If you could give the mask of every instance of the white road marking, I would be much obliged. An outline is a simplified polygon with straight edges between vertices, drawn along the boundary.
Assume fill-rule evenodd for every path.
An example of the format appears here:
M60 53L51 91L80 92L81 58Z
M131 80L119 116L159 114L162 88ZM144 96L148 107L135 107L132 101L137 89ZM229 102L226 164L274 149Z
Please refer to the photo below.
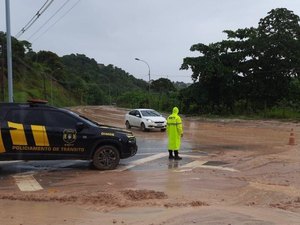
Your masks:
M220 166L217 166L203 165L209 161L205 161L195 160L176 169L174 172L185 172L190 171L195 168L201 168L212 169L229 171L234 172L238 172L238 170L232 168ZM133 161L132 161L127 165L120 165L115 171L119 172L124 171L129 169L146 163L160 158L165 157L169 154L167 152L165 153L160 153L156 154L140 159ZM190 155L182 154L179 156L190 158L194 158L198 159L206 156L202 156ZM148 156L148 153L143 154Z
M41 190L43 189L39 183L36 180L33 176L34 175L17 175L13 176L15 180L17 185L21 191L36 191Z
M180 156L190 158L202 158L206 156L204 155L199 155L201 156L197 155L193 155L181 154L179 153ZM137 153L136 156L152 155L156 152L148 152L146 153ZM191 153L191 151L187 151L184 153ZM169 152L165 153L167 155L168 153Z
M215 166L203 165L199 167L203 168L212 169L222 170L234 172L239 172L239 171L233 168L226 167L220 166Z
M15 160L13 161L0 161L0 165L10 164L15 163L22 162L22 160Z
M190 163L186 164L180 167L183 168L195 168L200 167L205 163L208 161L199 161L195 160L197 161L193 161Z
M238 170L235 170L237 169L227 167L219 166L203 165L209 161L201 161L195 160L197 161L194 161L190 163L186 164L182 166L178 169L181 172L186 172L186 168L193 168L191 169L198 168L202 168L211 169L222 170L234 172L238 172ZM183 168L183 170L180 169Z
M188 172L192 171L192 168L188 169L176 169L172 172L182 173L184 172Z
M193 155L179 154L181 157L194 158L199 159L204 157L206 156Z
M125 166L120 166L114 171L118 171L118 172L127 170L134 167L151 161L164 157L168 156L168 152L163 152L165 153L160 153L149 156L148 157L137 160L130 162L130 164ZM201 156L185 155L181 155L181 156L193 158L200 158L204 156Z
M158 159L164 157L168 155L168 153L160 153L144 158L133 161L131 161L129 165L125 166L120 166L114 171L124 171L128 169L132 168L138 165L144 164L144 163Z

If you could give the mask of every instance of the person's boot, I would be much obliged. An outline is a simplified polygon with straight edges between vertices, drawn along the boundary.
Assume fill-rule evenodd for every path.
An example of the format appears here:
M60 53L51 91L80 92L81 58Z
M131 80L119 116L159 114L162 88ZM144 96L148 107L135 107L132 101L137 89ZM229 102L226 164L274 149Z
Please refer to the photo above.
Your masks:
M168 150L169 152L169 159L174 159L173 152L172 150Z
M182 160L182 158L180 156L179 158L178 151L174 151L175 156L174 159L177 160Z

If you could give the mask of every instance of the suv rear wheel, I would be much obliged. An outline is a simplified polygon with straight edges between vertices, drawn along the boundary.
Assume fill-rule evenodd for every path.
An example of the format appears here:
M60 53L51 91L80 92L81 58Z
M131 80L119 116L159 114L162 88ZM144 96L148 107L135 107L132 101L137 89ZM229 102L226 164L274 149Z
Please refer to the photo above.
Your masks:
M117 149L113 146L109 145L105 145L98 148L95 152L93 156L93 164L96 169L103 170L111 170L116 168L119 163L120 159L119 153Z

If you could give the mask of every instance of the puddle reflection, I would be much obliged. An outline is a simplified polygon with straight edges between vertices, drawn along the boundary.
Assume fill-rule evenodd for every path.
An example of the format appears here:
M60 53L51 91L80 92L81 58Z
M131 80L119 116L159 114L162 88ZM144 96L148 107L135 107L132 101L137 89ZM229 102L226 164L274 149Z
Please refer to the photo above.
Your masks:
M175 160L169 160L168 167L168 169L177 169L179 166L179 162Z

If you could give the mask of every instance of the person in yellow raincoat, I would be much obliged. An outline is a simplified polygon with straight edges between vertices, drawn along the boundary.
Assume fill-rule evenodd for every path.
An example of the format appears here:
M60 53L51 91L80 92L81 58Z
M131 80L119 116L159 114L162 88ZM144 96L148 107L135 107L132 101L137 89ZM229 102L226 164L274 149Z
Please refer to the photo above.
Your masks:
M169 159L181 160L183 158L179 157L179 156L178 152L180 148L181 142L181 137L183 137L183 130L182 121L179 115L178 116L179 110L177 107L174 107L172 113L167 119L167 127L168 143ZM174 156L173 154L174 151Z

